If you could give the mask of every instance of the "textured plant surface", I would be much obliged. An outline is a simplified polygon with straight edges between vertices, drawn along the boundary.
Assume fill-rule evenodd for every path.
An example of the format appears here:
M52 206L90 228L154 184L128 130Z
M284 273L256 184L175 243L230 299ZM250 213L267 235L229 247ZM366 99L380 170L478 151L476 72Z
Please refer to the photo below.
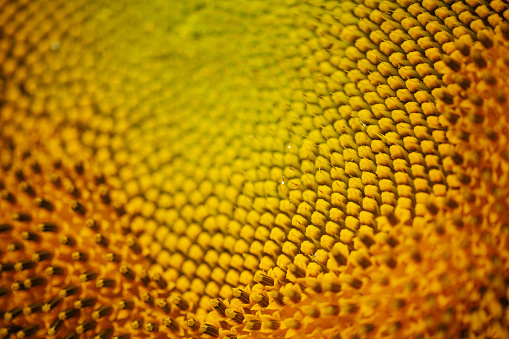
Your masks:
M192 1L2 0L0 8L0 337L121 338L509 338L509 5L504 1L464 0L331 1L321 0L224 0Z

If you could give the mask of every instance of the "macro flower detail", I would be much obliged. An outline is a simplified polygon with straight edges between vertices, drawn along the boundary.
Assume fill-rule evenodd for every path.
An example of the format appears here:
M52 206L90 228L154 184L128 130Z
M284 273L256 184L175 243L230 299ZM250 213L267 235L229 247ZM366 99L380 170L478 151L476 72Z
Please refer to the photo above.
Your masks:
M0 337L191 338L504 338L509 336L509 216L508 79L509 71L509 7L504 1L332 0L217 0L134 2L20 0L0 2Z
M59 162L50 165L43 158L40 163L26 151L20 159L18 169L2 169L2 205L0 235L4 249L1 262L3 323L0 332L3 338L12 334L20 338L36 334L53 336L65 333L69 337L77 337L84 332L93 331L100 337L109 337L118 329L122 335L124 325L130 322L128 315L133 311L139 315L164 313L150 302L149 298L169 297L164 272L150 271L146 250L142 248L142 237L131 229L122 206L113 204L108 187L102 174L91 175L85 172L85 164L79 163L71 169ZM150 318L145 316L143 326L149 332ZM110 316L114 313L118 328L112 327Z

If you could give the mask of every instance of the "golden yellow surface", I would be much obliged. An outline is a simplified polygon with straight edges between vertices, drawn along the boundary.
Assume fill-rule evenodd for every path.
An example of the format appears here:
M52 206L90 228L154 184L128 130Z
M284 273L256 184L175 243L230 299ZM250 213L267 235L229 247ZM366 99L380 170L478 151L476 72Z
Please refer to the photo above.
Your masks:
M0 337L123 338L509 338L509 5L504 1L404 0L390 1L218 0L170 1L3 0L0 9Z

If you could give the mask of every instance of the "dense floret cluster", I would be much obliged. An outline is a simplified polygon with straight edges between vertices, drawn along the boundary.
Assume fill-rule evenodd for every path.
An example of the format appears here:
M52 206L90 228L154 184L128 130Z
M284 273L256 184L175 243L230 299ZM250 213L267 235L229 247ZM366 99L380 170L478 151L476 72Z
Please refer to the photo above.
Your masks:
M509 338L509 53L509 5L504 1L456 0L303 0L87 1L3 0L0 9L0 337L125 338L429 338Z

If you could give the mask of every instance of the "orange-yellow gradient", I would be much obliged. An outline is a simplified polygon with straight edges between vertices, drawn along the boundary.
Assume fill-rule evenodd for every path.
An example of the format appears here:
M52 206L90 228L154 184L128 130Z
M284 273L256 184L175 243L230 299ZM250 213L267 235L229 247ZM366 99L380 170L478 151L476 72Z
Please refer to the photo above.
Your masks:
M87 0L0 0L0 338L9 338L309 338L509 338L509 4L501 0L203 0L109 1Z

